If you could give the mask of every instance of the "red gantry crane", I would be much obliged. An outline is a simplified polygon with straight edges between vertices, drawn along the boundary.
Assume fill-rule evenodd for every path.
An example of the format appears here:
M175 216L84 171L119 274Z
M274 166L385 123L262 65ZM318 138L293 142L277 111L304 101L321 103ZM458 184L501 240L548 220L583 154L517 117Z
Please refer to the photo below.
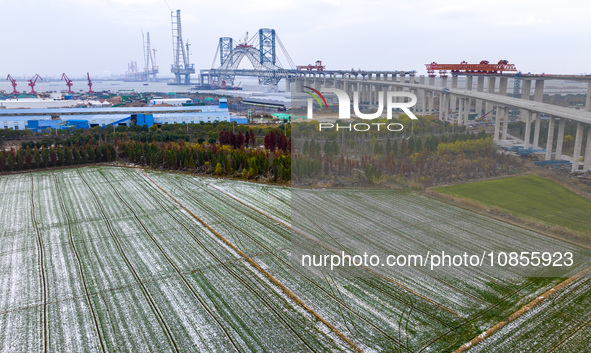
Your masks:
M88 93L91 94L95 92L92 89L92 81L89 76L89 74L87 71L87 77L89 89Z
M34 88L35 85L38 79L44 80L37 74L34 75L32 79L28 80L29 81L28 85L31 87L31 91L30 94L37 94L37 93Z
M17 84L16 80L9 74L8 73L7 80L10 80L11 84L13 88L13 90L12 94L18 94L20 93L16 90Z
M63 73L61 79L66 81L66 86L67 84L68 89L67 93L69 93L71 94L75 92L72 92L71 88L73 84L72 82L65 73Z
M313 71L311 70L323 71L325 70L325 66L323 65L321 60L317 60L314 66L310 64L311 65L296 66L296 69L298 70L302 70Z
M509 64L508 60L501 60L496 64L492 64L485 60L483 60L478 64L469 64L465 61L463 61L459 64L439 64L435 62L426 65L427 72L430 78L435 76L435 70L439 71L440 76L444 77L447 76L448 69L452 75L465 74L504 74L502 73L511 71L516 72L517 70L514 64Z

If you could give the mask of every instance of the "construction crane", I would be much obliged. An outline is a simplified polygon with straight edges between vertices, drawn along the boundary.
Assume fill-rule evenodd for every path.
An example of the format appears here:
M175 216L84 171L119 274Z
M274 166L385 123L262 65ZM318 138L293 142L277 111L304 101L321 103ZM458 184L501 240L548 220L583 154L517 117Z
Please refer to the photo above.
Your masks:
M11 84L13 88L13 90L12 94L18 94L20 93L16 90L17 84L16 80L9 74L8 73L7 80L10 80Z
M322 66L322 61L318 60L317 60L315 64L316 65L314 65L296 66L297 71L298 70L302 70L313 71L311 70L323 71L325 70L325 66L323 64Z
M456 76L459 74L504 74L502 73L511 71L516 72L517 70L514 64L509 64L508 60L501 60L496 64L490 64L487 60L483 60L478 64L469 64L465 61L463 61L459 64L440 64L433 62L429 64L425 64L427 71L429 77L435 77L435 70L439 71L440 76L445 77L447 76L448 69L452 75Z
M87 78L89 89L88 93L91 94L95 92L92 89L92 81L89 76L89 74L87 71Z
M65 81L68 88L68 89L69 90L66 92L71 94L75 92L72 92L71 88L73 84L72 82L65 73L63 73L61 79Z
M30 94L37 94L37 93L34 89L34 87L38 79L44 80L37 74L34 75L32 79L28 80L29 83L27 84L31 87L31 91Z
M155 62L155 55L156 49L151 48L150 34L151 33L147 32L145 38L142 30L142 35L144 46L144 70L145 80L150 81L156 81L156 75L159 71L158 67Z
M190 75L195 73L194 65L189 63L188 42L185 49L185 43L183 42L180 9L175 12L177 13L171 12L172 33L173 41L173 53L174 63L171 68L171 73L175 74L175 82L172 84L181 85L190 85ZM184 81L182 78L184 75Z

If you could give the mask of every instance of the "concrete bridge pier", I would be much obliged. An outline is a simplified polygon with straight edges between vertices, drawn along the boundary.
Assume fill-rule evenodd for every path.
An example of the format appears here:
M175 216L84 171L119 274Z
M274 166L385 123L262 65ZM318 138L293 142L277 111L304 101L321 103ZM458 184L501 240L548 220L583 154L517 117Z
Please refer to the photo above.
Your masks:
M466 79L466 90L471 91L472 91L473 81L473 77L471 76L467 76ZM470 113L472 105L472 99L470 98L468 98L467 104L464 105L467 113L468 114Z
M313 86L316 90L320 91L321 89L321 85L322 83L320 78L318 78L314 77L313 81Z
M535 119L535 124L533 140L532 147L535 148L539 148L539 137L540 133L541 117L539 113L533 113L532 115L532 119Z
M495 142L499 140L500 126L500 121L498 113L495 117L494 133L493 138L493 139ZM491 105L491 111L495 107ZM497 107L497 114L499 110L499 107Z
M487 93L492 94L496 93L495 92L495 77L493 76L489 76L488 78L488 82ZM496 115L492 111L494 110L492 103L487 102L485 106L486 108L485 107L486 112L491 112L490 114L489 114L491 118Z
M453 95L451 95L450 98L450 105L449 103L452 112L455 111L456 111L457 103L456 97ZM457 89L458 85L458 76L452 75L451 86L452 89Z
M466 125L466 114L467 104L468 102L466 98L459 98L459 105L457 123L459 125Z
M503 124L502 129L502 140L507 140L508 130L509 119L508 118L508 108L506 107L501 107L500 109L500 113L499 120L503 119L502 120Z
M563 146L564 132L565 127L566 119L562 118L560 118L558 129L557 141L555 159L563 159L561 158Z
M577 127L575 136L575 140L574 151L573 156L572 167L571 171L573 172L578 170L579 161L580 157L581 149L582 145L583 131L585 128L584 124L581 122L577 122Z
M508 79L507 77L501 77L499 81L499 90L498 94L505 96L506 96L507 93Z
M528 149L530 146L531 125L531 112L528 110L522 110L520 116L524 119L526 126L525 124L524 141L524 149Z
M537 102L542 102L544 85L544 80L537 79L535 83L534 93L533 100ZM541 121L541 117L540 113L534 113L536 124L534 134L534 140L533 144L534 148L539 148L539 138Z
M441 102L443 102L444 103L440 104L439 111L439 120L446 121L447 121L447 113L448 109L447 108L449 104L449 95L445 94L442 94L441 97Z
M433 114L434 110L434 92L430 91L426 94L428 94L428 113L426 114L430 115Z
M522 91L521 98L526 100L530 100L531 96L531 80L523 80L522 83Z
M482 113L483 105L483 101L479 100L476 100L475 105L475 111L478 116L480 116L484 113ZM477 79L477 92L483 92L484 86L484 76L479 76Z
M426 101L425 103L426 97L425 90L421 89L420 89L417 96L418 100L419 107L421 112L421 114L425 115L425 113ZM424 85L425 83L425 77L424 75L420 75L418 80L420 85Z
M444 94L440 94L440 105L438 115L438 120L443 121L444 119L444 115L443 115L445 100L445 96Z
M444 109L444 104L449 104L449 103L446 99L445 101L443 95L440 91L439 96L439 105L440 117L441 115L441 114ZM447 81L448 77L446 76L444 76L440 78L441 80L441 85L442 89L447 87Z
M552 160L553 145L554 137L555 117L551 116L549 122L549 126L547 139L546 148L545 160Z
M588 125L587 132L587 140L585 156L584 161L584 170L587 171L591 168L591 125Z

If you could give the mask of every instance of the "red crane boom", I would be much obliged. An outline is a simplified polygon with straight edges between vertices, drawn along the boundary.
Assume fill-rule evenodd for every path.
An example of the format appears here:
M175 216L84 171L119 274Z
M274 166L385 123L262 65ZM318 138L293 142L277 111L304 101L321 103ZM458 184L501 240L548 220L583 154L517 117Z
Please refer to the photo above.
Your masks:
M88 71L87 73L87 77L89 89L88 93L91 94L95 92L92 89L92 79L91 81Z
M73 85L72 80L71 81L65 73L63 73L61 79L66 81L66 84L68 88L68 92L66 93L73 93L71 89L72 85Z
M435 70L439 71L440 76L447 76L448 69L452 75L463 74L501 74L504 72L513 71L517 71L514 64L509 64L508 60L501 60L496 64L492 64L485 60L484 60L477 64L469 64L465 61L463 61L459 64L438 64L434 62L426 65L427 72L430 78L435 76Z
M31 87L31 91L30 94L37 94L37 93L34 89L34 87L38 79L44 80L37 74L34 75L32 79L28 80L29 81L28 85Z
M8 73L7 80L10 80L11 84L13 88L13 90L12 94L18 94L20 93L16 90L17 84L16 80L9 74Z

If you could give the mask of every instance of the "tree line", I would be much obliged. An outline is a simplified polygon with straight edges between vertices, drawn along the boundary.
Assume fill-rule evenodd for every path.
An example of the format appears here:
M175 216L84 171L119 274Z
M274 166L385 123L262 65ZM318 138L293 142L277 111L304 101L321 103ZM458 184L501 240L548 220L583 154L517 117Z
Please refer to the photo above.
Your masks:
M115 160L117 156L114 144L105 143L99 144L89 141L83 144L59 145L46 147L42 145L39 149L36 146L17 149L12 148L8 151L0 151L0 172L14 171L18 171L41 168L84 164L91 163L111 162Z
M225 130L220 132L219 137L220 143L188 143L184 141L178 142L151 142L147 143L132 140L117 142L121 157L133 163L158 168L172 170L179 170L239 178L265 180L276 182L289 182L291 178L291 158L289 154L288 140L277 131L271 130L263 137L266 142L265 148L255 148L253 131L236 134Z
M358 139L359 149L335 137L325 139L304 139L301 149L294 150L292 171L294 182L304 184L312 184L318 181L335 185L359 184L368 185L376 185L389 181L406 184L418 184L422 187L438 184L506 174L519 169L522 162L509 156L496 153L496 147L492 140L485 132L476 133L457 133L437 135L425 134L413 135L407 138L388 138L384 141L373 136L368 140Z

